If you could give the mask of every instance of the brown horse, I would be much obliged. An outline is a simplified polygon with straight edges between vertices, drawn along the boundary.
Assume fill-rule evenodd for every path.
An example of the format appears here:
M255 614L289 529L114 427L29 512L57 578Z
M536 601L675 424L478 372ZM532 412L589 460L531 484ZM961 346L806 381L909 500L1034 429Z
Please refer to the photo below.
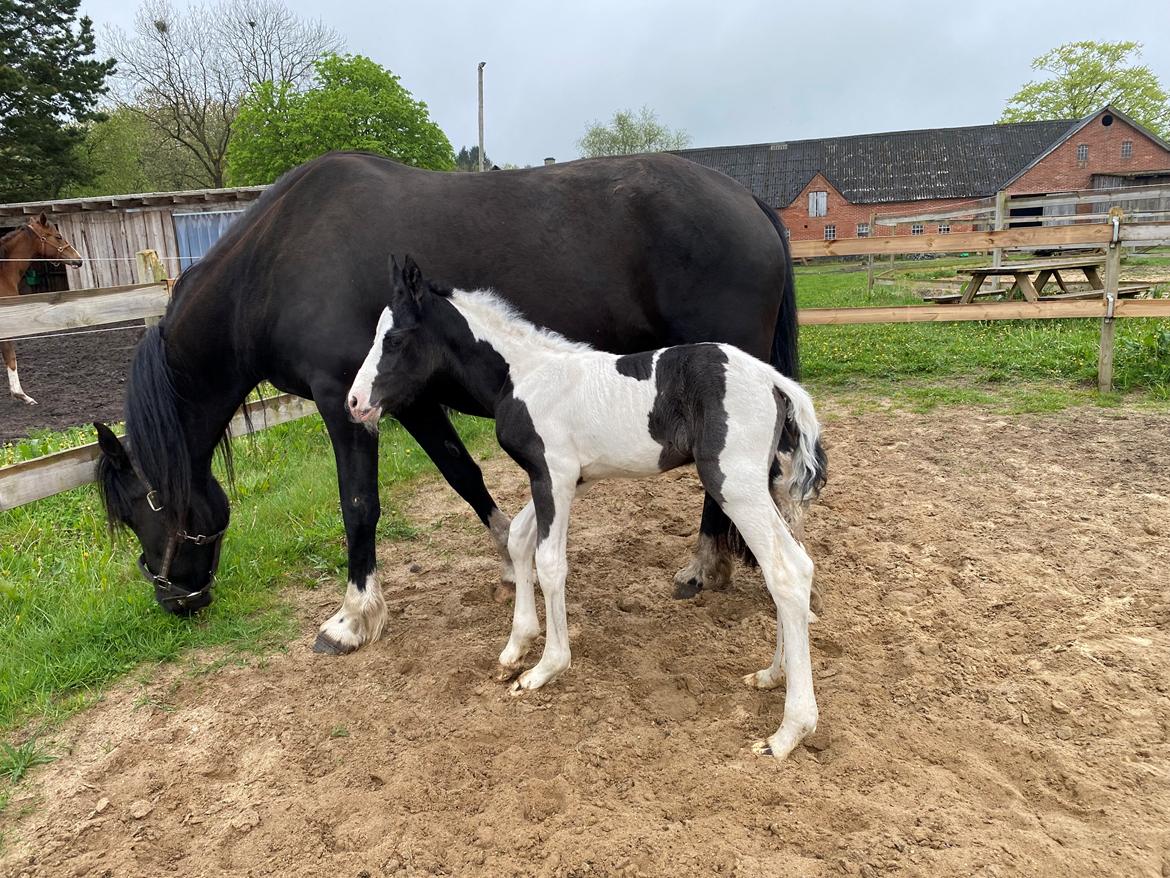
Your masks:
M31 263L36 261L63 262L73 267L81 267L82 261L81 256L43 212L17 229L0 238L0 297L18 296L21 279ZM23 391L18 375L15 346L12 341L0 341L0 349L6 366L11 396L32 406L37 402Z

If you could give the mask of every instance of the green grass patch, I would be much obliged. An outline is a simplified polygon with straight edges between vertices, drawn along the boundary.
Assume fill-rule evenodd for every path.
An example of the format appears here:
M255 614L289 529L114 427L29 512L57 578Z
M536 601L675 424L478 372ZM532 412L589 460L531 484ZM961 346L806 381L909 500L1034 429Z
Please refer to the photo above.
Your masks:
M988 321L941 324L810 326L801 330L801 358L804 379L816 390L850 391L861 385L896 398L910 385L909 400L922 399L921 384L959 380L980 385L1048 382L1070 388L1094 386L1096 381L1100 320L1069 320ZM1114 386L1121 392L1140 391L1160 399L1170 399L1170 320L1118 320L1114 367ZM921 300L904 284L877 287L867 293L864 273L801 272L796 279L800 307L850 307L921 304Z
M4 742L0 743L0 777L4 778L14 784L22 780L29 770L36 766L50 763L56 758L41 748L37 741L33 739L17 745Z
M323 423L315 416L236 440L237 483L231 520L212 606L189 621L163 612L136 571L137 542L127 533L111 543L96 490L92 485L13 510L0 515L0 731L35 719L50 725L93 701L104 686L142 663L171 661L193 647L229 647L236 652L264 652L285 643L294 630L290 610L279 598L280 587L291 584L313 587L343 573L346 555L332 450ZM410 539L414 532L399 509L394 488L434 469L426 455L396 422L385 421L380 445L381 485L391 486L378 531L380 539ZM473 451L483 453L494 445L492 422L460 416L456 425Z

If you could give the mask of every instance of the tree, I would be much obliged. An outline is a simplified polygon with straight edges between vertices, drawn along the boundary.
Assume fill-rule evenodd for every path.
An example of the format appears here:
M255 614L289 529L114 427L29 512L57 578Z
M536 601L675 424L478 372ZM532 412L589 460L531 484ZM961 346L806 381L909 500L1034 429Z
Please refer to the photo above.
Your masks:
M1106 42L1081 41L1064 44L1034 59L1031 68L1051 74L1049 78L1028 83L1010 98L1001 118L1002 123L1054 119L1080 119L1109 104L1122 111L1144 126L1165 137L1170 134L1170 96L1148 66L1133 63L1141 54L1142 43L1130 41Z
M478 163L479 151L478 144L469 148L463 145L455 158L455 169L461 171L478 171L479 167ZM485 150L484 159L484 170L491 169L492 163Z
M88 180L65 187L60 194L64 197L73 197L181 190L198 187L202 178L201 170L190 153L155 129L142 114L126 108L118 108L110 112L107 117L90 125L78 150L82 159L92 170Z
M274 79L299 87L305 85L317 57L340 48L341 38L320 22L299 20L278 0L224 0L212 6L192 5L185 11L176 10L168 0L146 0L138 10L131 33L114 28L104 36L120 61L114 91L120 106L140 114L162 135L190 157L199 170L193 186L223 187L226 176L226 156L239 103L254 84Z
M76 18L80 0L0 0L0 202L30 200L56 196L65 184L85 176L86 168L75 151L85 134L78 124L96 117L96 101L106 90L105 79L113 68L114 60L96 60L92 23L88 17Z
M592 123L577 144L583 157L595 157L654 152L686 148L690 142L690 136L683 130L672 130L658 121L656 113L645 105L640 111L623 110L616 112L608 125L597 121Z
M329 55L316 62L316 84L300 93L288 83L262 82L241 105L229 156L230 179L235 186L270 183L287 170L331 150L361 150L380 153L410 165L448 171L456 165L451 143L429 116L426 104L416 100L400 83L399 77L362 55Z

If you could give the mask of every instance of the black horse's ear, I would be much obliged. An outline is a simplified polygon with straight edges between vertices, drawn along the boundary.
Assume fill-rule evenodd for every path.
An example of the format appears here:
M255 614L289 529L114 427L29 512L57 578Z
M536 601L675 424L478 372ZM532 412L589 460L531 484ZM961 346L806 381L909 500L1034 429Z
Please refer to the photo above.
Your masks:
M92 422L97 433L98 445L109 461L119 470L127 470L131 468L129 458L120 440L103 422Z

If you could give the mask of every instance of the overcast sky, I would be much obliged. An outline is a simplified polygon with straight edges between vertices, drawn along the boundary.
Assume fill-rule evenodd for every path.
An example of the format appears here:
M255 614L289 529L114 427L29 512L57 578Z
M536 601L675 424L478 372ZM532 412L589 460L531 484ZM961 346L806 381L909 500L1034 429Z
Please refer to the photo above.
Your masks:
M456 149L477 140L476 64L485 60L486 153L495 163L538 164L548 155L564 161L578 156L576 142L590 121L609 118L617 108L651 106L665 124L688 131L693 146L713 146L918 128L990 123L997 119L1008 97L1033 75L1028 64L1035 55L1066 41L1135 39L1144 42L1143 62L1170 88L1170 1L1142 0L1106 4L1096 0L985 0L975 3L843 0L794 4L780 0L671 0L606 0L478 3L381 0L286 0L302 16L321 18L341 33L351 52L365 54L397 73L415 97L425 101ZM130 25L135 0L82 0L82 10L98 24Z

